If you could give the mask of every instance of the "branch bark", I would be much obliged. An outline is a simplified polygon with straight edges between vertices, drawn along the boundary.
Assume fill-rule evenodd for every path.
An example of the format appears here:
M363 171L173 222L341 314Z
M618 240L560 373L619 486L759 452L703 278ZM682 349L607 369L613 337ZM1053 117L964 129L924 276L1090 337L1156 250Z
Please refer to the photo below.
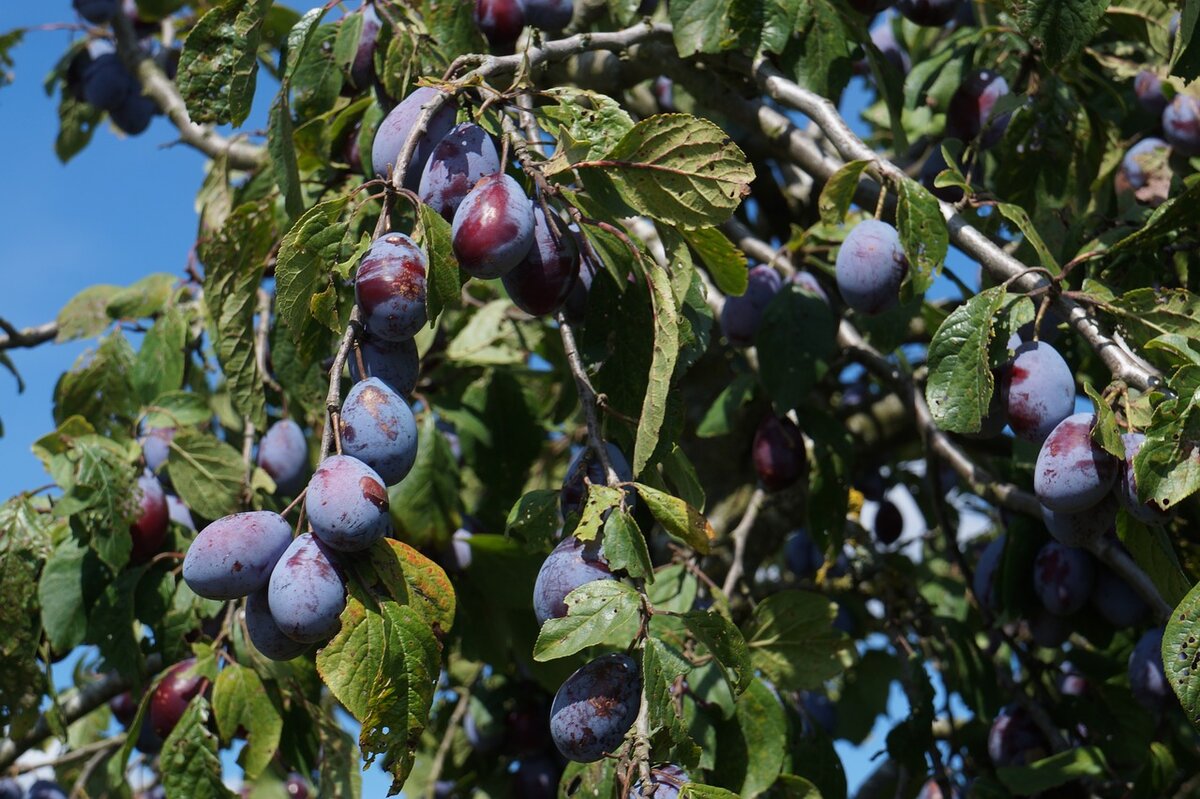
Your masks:
M54 340L58 333L58 322L51 322L22 329L17 329L5 320L0 319L0 330L4 331L6 335L0 337L0 351L19 348L32 348L48 341Z

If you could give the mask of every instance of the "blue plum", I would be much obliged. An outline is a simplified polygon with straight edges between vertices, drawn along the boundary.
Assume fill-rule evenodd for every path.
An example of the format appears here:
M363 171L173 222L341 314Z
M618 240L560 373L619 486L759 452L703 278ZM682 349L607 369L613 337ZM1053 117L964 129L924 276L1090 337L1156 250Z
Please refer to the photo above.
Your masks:
M951 97L946 113L946 132L948 136L969 142L980 136L980 146L986 149L996 145L1003 135L1011 115L1006 113L993 118L993 110L1000 99L1011 92L1004 77L989 70L980 70L969 75Z
M784 550L785 560L788 567L798 578L813 578L825 561L824 554L805 529L799 529L789 535L785 542Z
M985 607L993 611L999 610L1000 604L1000 599L997 580L1002 562L1007 537L1003 534L988 543L981 554L976 566L973 577L973 592L980 603Z
M125 67L119 56L111 50L107 42L97 42L96 46L89 47L90 60L84 68L82 90L84 99L88 104L109 112L122 105L137 88L137 82Z
M1148 112L1156 116L1160 116L1167 106L1168 102L1162 90L1162 79L1151 70L1142 70L1134 78L1134 92L1139 104Z
M67 799L68 795L66 791L56 783L48 780L38 780L31 785L26 795L26 799Z
M806 270L802 270L795 273L789 278L789 282L799 287L804 291L822 300L828 305L829 301L828 296L821 284L812 273Z
M387 486L399 483L411 470L417 456L417 427L411 410L403 398L378 378L371 377L354 385L343 404L340 419L342 445L344 454L361 461L373 469Z
M360 262L355 278L355 296L370 335L375 338L397 342L412 338L426 322L426 280L428 261L425 252L406 235L398 233L390 233L374 241Z
M837 726L837 707L825 694L807 690L801 692L799 698L799 707L807 723L817 726L828 736L833 736Z
M306 532L294 540L272 572L268 588L268 598L271 615L279 628L286 636L300 642L314 643L326 640L336 633L340 625L340 615L346 604L345 583L331 551L314 535Z
M901 77L905 77L911 68L911 60L909 56L896 39L891 22L887 20L870 31L871 42L880 52L885 60L889 62Z
M736 346L748 347L754 343L754 339L761 324L763 314L766 308L782 286L782 280L778 272L767 265L756 265L749 270L747 288L742 295L728 297L722 309L720 317L721 327L727 339Z
M1137 519L1145 524L1156 525L1165 524L1170 518L1170 514L1160 508L1151 500L1144 502L1140 500L1136 483L1136 477L1133 462L1145 442L1145 434L1134 432L1122 434L1122 438L1125 450L1125 458L1121 465L1121 474L1116 486L1116 494L1122 506Z
M548 31L559 31L566 27L571 21L574 10L573 0L524 0L525 21L528 25Z
M1077 612L1085 605L1092 592L1095 579L1095 562L1087 551L1066 546L1055 540L1044 545L1039 551L1034 563L1034 588L1046 610L1057 615L1064 616Z
M1031 637L1037 646L1045 648L1056 649L1068 640L1073 629L1073 625L1067 617L1061 616L1044 609L1035 611L1028 621L1028 626Z
M309 460L307 442L302 429L296 422L290 419L283 419L271 425L260 441L257 456L257 463L276 483L277 492L284 495L294 496L303 488L309 469Z
M580 762L594 762L617 749L636 718L640 706L642 677L637 663L626 655L610 654L595 659L572 674L560 687L553 701L550 718L551 737L560 753L569 760Z
M76 12L86 20L94 24L103 24L109 22L116 14L118 10L119 0L72 0L72 5Z
M373 5L364 4L360 12L363 18L363 23L354 58L350 68L350 81L354 87L361 90L369 87L373 82L375 75L374 59L377 41L381 25L380 19Z
M543 755L538 755L521 759L512 775L513 796L522 797L522 799L553 799L558 796L558 785L563 770L556 759Z
M616 579L609 569L598 542L586 543L571 535L560 542L541 565L535 583L533 595L533 607L539 626L549 619L566 617L568 610L565 599L573 590L593 581Z
M208 689L210 683L208 679L196 674L192 671L197 662L195 658L189 658L172 665L163 675L151 697L148 713L148 719L155 734L164 740L179 722L191 700Z
M987 741L988 754L995 767L1027 765L1051 753L1050 748L1041 732L1028 712L1020 706L1008 706L995 718L989 730Z
M578 251L572 236L558 220L549 221L540 205L534 207L534 243L525 258L502 278L503 284L513 302L526 313L535 316L544 316L555 312L564 303L574 287L579 273Z
M1200 99L1188 94L1178 93L1162 113L1162 124L1165 138L1175 150L1189 157L1200 154Z
M652 768L650 772L650 783L654 790L649 795L651 799L678 799L683 785L692 782L684 769L674 764L663 764ZM640 779L629 791L627 799L643 799L646 795L644 791L644 784Z
M1057 512L1043 506L1042 513L1044 523L1055 540L1069 547L1087 547L1114 529L1116 518L1117 502L1109 496L1096 505L1078 513Z
M421 199L448 221L452 220L459 205L479 180L500 173L499 155L489 134L475 123L461 123L448 133L434 148L421 176L418 193Z
M487 279L502 277L524 260L534 243L534 221L533 205L518 182L508 175L498 174L480 180L464 198L454 215L452 229L452 247L461 268L473 277Z
M169 457L170 445L175 433L175 428L169 427L146 428L143 436L139 439L146 467L152 471L157 472L167 461Z
M430 87L418 87L388 113L377 129L372 146L372 167L379 176L387 176L390 170L395 168L399 158L422 113L422 107L436 97L438 90ZM430 119L424 132L419 135L416 147L405 171L403 184L405 188L414 191L418 190L421 175L429 158L437 143L443 139L456 124L456 111L452 102L444 102Z
M1152 711L1161 710L1172 704L1173 694L1165 674L1162 651L1163 628L1156 628L1145 632L1133 648L1128 661L1128 674L1130 686L1136 700L1145 708Z
M564 519L572 514L581 512L586 501L587 484L602 485L607 482L603 466L589 447L584 447L574 457L568 466L560 494L560 508ZM631 482L634 478L628 461L620 450L610 442L606 442L605 446L608 459L621 482ZM636 496L632 488L626 491L627 503L633 502Z
M926 27L942 27L958 14L962 0L898 0L896 7L900 14L915 24Z
M563 310L568 320L576 324L580 324L586 319L587 303L593 280L599 269L592 259L586 256L580 258L578 276L564 303Z
M777 491L794 484L807 472L807 450L800 430L790 418L770 414L759 424L752 442L752 459L761 484L769 491Z
M308 650L310 644L294 640L284 633L275 620L270 610L269 589L265 587L249 595L245 608L245 620L247 633L250 641L257 651L269 659L277 661L287 661L299 656Z
M1035 341L1022 344L1016 349L1012 361L1003 368L1001 381L1008 421L1014 433L1022 439L1039 444L1045 440L1059 423L1072 414L1075 402L1075 382L1073 372L1057 350L1043 342Z
M359 346L366 375L359 374L357 358L352 357L348 360L351 378L356 381L371 377L377 378L398 394L409 395L415 389L419 374L420 367L418 350L415 341L411 338L397 343L373 337L368 334Z
M1132 192L1138 201L1156 207L1169 199L1172 176L1172 170L1169 163L1171 148L1164 140L1154 137L1148 137L1131 146L1122 159L1121 164L1114 181L1114 185L1118 193Z
M273 570L292 540L292 531L288 522L279 514L269 511L253 511L229 515L215 521L204 528L190 545L183 563L182 574L189 587L198 595L210 599L227 600L249 595L267 585Z
M0 781L0 799L24 799L24 790L16 780L11 778L2 778Z
M1102 617L1115 628L1122 629L1134 627L1145 619L1149 611L1149 607L1138 593L1121 577L1106 567L1100 567L1097 572L1091 597L1091 604Z
M1034 491L1043 505L1055 512L1079 513L1096 505L1108 494L1115 481L1119 470L1119 463L1114 457L1092 441L1091 432L1096 421L1093 413L1079 413L1070 416L1058 424L1043 443L1036 462L1034 476Z
M305 500L305 508L313 532L324 544L342 551L358 551L368 548L391 531L388 494L383 479L364 462L346 455L334 455L322 462L310 480Z
M139 87L135 84L126 100L121 104L109 110L110 121L123 132L129 135L138 135L146 130L159 109L156 103L148 97L140 93Z
M165 539L170 518L165 493L160 482L152 474L146 473L137 479L135 494L138 504L138 513L130 527L132 542L131 560L135 563L144 563L159 551Z
M848 234L838 252L835 265L837 285L845 303L858 312L873 315L888 310L898 303L900 286L910 267L895 227L878 220L868 219L858 223Z
M512 53L525 24L525 12L523 0L475 0L474 18L480 30L486 38L491 49L500 54Z
M898 507L891 501L885 499L879 506L875 515L872 531L877 542L886 546L893 544L900 539L904 529L904 518Z

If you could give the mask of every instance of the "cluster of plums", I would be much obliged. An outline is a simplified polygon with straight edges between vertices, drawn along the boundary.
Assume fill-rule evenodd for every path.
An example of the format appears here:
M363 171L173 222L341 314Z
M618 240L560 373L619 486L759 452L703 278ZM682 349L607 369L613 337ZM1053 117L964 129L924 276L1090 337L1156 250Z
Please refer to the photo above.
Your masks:
M0 799L67 799L68 792L55 782L47 780L38 780L30 785L28 790L23 789L18 781L12 778L0 779Z
M1135 79L1134 90L1140 104L1148 111L1161 118L1162 137L1148 136L1133 144L1123 157L1115 179L1117 192L1131 191L1139 201L1152 206L1160 205L1168 198L1172 174L1168 161L1175 152L1189 158L1200 154L1200 99L1194 95L1180 92L1168 101L1163 93L1161 81L1155 73L1143 70Z
M504 54L513 52L518 39L526 25L549 31L560 31L570 23L574 10L574 0L475 0L474 20L493 51Z

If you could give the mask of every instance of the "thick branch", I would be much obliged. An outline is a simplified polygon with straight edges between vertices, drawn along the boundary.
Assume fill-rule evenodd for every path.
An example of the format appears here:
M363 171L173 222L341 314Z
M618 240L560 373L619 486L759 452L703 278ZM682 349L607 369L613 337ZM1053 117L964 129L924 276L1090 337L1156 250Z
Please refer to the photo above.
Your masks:
M0 330L4 331L6 335L0 337L0 351L19 348L31 348L55 339L58 333L58 322L51 322L40 325L19 330L3 319L0 319Z

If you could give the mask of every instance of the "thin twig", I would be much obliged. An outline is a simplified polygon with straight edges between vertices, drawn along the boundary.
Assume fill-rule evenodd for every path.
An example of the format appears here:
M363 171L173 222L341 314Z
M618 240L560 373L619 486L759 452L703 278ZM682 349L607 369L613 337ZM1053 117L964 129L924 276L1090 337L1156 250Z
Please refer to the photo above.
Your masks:
M438 780L444 767L445 761L453 743L455 733L462 721L468 709L471 692L469 687L463 687L460 691L459 699L448 721L447 727L440 742L430 767L427 783L426 799L434 799L436 793Z
M349 323L342 338L330 369L330 379L326 402L327 421L322 436L320 460L324 460L332 450L336 437L338 440L338 449L340 453L340 437L335 429L340 411L341 401L341 375L350 349L355 339L361 334L360 313L359 307L355 305L352 311Z
M622 482L608 457L607 448L601 434L597 410L597 395L588 377L576 344L573 327L568 321L564 312L560 311L557 316L561 336L570 369L575 381L586 424L589 446L603 467L608 485L617 486Z
M49 322L37 326L21 329L16 328L5 320L0 317L0 329L7 334L0 337L0 351L19 348L31 348L56 338L59 328L57 322Z
M744 571L744 556L749 535L755 524L760 510L765 502L766 496L765 490L761 486L756 488L740 521L731 534L734 547L733 559L722 588L723 592L727 597L731 595Z

